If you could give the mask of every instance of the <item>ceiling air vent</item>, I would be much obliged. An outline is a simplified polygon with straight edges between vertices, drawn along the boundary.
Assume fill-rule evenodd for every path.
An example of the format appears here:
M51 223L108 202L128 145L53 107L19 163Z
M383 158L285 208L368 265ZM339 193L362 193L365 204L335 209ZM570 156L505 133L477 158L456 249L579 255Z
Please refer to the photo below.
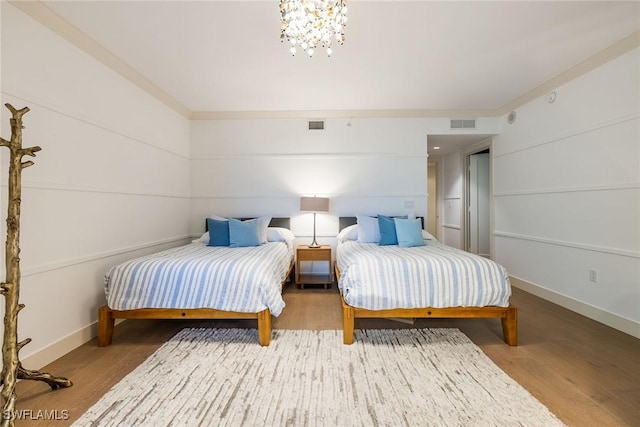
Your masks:
M320 120L315 120L317 121L309 121L308 124L308 129L311 130L324 130L324 121Z
M476 127L476 120L474 119L451 119L450 121L450 125L451 129L475 129Z

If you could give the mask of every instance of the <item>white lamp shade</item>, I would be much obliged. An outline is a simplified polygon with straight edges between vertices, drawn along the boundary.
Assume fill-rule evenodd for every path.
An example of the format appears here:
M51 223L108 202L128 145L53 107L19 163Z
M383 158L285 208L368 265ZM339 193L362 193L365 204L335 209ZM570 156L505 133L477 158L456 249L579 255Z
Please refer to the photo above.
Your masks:
M321 197L300 197L300 211L323 212L329 212L329 198Z

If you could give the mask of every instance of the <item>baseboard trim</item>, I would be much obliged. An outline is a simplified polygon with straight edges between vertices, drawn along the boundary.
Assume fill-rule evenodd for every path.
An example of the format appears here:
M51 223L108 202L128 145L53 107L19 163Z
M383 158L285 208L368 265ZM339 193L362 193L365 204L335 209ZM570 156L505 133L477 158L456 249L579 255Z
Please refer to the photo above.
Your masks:
M40 369L87 342L97 335L97 321L91 324L29 355L22 359L23 365L28 369ZM64 373L52 373L50 374L64 376Z
M25 368L39 370L61 357L90 341L97 336L98 330L98 324L97 321L85 327L21 359L22 364ZM65 376L65 372L50 372L52 375ZM116 325L124 321L123 319L116 319Z
M615 329L640 339L640 323L631 320L606 311L588 304L576 300L567 296L548 289L536 284L531 283L517 277L509 276L512 286L554 303L589 318Z

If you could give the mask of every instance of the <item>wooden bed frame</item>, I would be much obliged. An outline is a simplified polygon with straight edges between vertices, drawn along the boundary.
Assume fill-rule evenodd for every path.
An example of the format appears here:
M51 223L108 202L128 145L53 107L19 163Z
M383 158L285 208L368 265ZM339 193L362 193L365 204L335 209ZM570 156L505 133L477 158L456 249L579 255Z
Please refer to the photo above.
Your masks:
M255 313L235 312L204 308L192 309L168 308L148 308L128 310L114 310L105 305L98 309L98 347L104 347L110 345L112 341L115 324L115 319L196 319L200 320L217 319L257 319L259 345L264 346L269 346L272 332L270 311L268 309ZM277 227L290 228L290 218L272 218L269 227ZM292 261L287 274L284 284L290 276L294 265Z
M353 344L355 318L500 318L502 323L503 339L509 346L517 346L517 308L511 305L507 307L488 306L484 307L418 308L407 309L403 308L384 310L370 310L351 306L346 303L341 293L343 316L343 344ZM339 217L339 230L357 223L356 217ZM340 278L340 271L336 262L334 267L337 282Z

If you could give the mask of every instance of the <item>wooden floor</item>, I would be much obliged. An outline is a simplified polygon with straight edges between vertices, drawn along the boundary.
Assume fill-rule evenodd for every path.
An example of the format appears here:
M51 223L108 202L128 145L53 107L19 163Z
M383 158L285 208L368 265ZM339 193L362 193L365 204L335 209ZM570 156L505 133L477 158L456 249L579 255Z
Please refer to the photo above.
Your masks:
M499 366L569 426L640 426L640 340L581 316L515 288L512 302L519 308L519 347L509 347L503 342L500 321L495 319L437 320L418 320L412 325L390 320L364 319L356 321L356 328L457 327L468 336ZM17 426L66 426L80 416L108 390L183 327L196 326L256 328L255 321L161 321L131 320L116 326L114 342L110 347L98 348L95 339L45 367L43 371L70 378L74 383L73 387L51 392L46 384L24 380L17 385L18 400L17 409L30 410L35 419L39 411L46 410L68 420L46 421L42 420L18 421ZM281 316L273 320L274 329L341 329L341 303L335 286L330 290L314 289L299 290L288 284L283 294L287 305Z

